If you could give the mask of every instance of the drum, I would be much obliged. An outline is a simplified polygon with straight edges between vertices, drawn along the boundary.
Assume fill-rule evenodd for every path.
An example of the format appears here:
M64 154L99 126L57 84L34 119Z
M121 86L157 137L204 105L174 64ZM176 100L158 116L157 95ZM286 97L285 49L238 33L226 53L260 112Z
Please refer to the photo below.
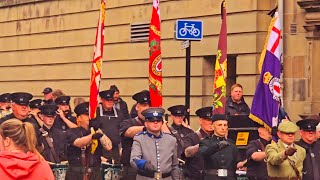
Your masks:
M68 164L50 164L50 166L53 172L55 179L56 180L65 180L66 173L68 168Z
M102 176L104 180L121 180L119 179L123 176L121 175L122 173L122 168L123 168L122 164L111 164L102 162L101 164Z

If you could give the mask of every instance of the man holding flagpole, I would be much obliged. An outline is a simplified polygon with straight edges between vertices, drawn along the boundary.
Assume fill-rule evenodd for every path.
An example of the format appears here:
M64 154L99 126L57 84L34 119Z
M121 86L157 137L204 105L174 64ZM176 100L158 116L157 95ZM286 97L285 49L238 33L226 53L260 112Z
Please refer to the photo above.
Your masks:
M204 180L219 179L233 180L237 178L235 172L237 167L238 159L238 150L232 141L227 138L228 126L228 119L225 114L226 102L226 87L227 65L227 41L226 6L226 2L222 0L221 7L221 27L218 47L218 51L216 59L215 72L213 112L212 116L214 135L204 138L199 144L199 150L201 154L204 159Z

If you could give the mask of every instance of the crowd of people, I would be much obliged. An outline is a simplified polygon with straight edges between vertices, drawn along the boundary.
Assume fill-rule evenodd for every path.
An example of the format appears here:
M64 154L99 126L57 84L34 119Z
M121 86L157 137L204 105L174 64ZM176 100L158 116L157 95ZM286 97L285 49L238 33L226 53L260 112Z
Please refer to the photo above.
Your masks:
M228 139L228 122L229 116L248 115L250 110L243 97L243 89L240 84L236 84L231 87L231 96L227 98L225 114L213 114L212 106L199 108L195 113L199 120L199 130L193 131L185 119L186 114L189 110L183 105L175 105L168 108L171 116L172 124L164 119L165 109L158 107L151 107L149 91L145 90L136 93L131 98L136 101L129 114L127 103L120 98L120 91L114 84L107 90L101 91L99 95L101 99L96 111L96 118L89 119L89 103L81 98L75 98L74 102L75 106L73 112L70 107L70 96L65 95L61 90L53 91L50 87L43 89L44 99L33 99L32 95L26 92L8 93L0 95L1 118L0 123L0 177L6 179L55 179L49 165L63 164L68 167L64 178L68 180L83 179L102 179L101 163L121 165L120 178L125 180L138 179L163 179L186 180L237 179L236 171L240 169L246 169L248 179L272 179L277 180L288 179L319 179L320 146L317 140L316 130L320 117L314 115L294 123L288 120L283 120L278 127L276 135L279 139L277 143L271 143L272 137L268 128L262 126L258 128L259 138L248 143L245 157L240 157L239 150L232 140ZM300 129L301 140L295 142L295 133Z

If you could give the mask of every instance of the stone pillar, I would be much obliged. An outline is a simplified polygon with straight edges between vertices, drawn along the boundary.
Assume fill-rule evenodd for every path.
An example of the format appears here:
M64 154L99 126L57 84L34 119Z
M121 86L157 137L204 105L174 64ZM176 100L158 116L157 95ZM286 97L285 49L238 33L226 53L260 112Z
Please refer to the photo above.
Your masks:
M297 2L300 7L305 10L305 15L304 19L305 23L304 28L307 32L305 36L307 41L306 52L305 70L307 79L306 83L308 87L308 91L306 92L307 98L307 102L306 107L310 107L310 110L305 111L306 115L307 113L318 114L320 111L320 85L319 81L320 73L319 69L320 67L320 52L319 54L320 46L320 0L302 0Z

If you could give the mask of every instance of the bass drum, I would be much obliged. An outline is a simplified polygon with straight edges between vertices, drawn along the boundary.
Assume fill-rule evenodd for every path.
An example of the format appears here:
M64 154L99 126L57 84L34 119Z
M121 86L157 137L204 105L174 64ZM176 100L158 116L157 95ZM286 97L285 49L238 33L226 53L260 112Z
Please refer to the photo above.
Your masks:
M68 164L49 164L53 172L55 179L56 180L65 180L66 173L68 168Z
M101 164L102 176L104 180L120 180L122 176L121 173L122 175L122 171L123 167L122 164L111 164L102 162Z

